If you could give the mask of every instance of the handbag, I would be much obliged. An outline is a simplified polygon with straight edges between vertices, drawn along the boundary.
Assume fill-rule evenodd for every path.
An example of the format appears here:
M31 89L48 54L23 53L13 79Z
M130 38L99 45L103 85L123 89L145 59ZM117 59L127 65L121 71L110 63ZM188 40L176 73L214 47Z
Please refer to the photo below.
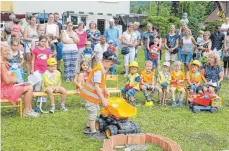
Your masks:
M129 47L122 47L121 52L122 55L125 55L130 53Z

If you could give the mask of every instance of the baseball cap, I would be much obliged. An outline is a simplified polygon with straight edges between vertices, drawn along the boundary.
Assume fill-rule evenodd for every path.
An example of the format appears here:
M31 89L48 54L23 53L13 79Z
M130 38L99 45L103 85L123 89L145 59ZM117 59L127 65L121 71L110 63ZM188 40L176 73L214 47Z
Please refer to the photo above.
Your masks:
M103 59L108 60L110 60L117 64L118 63L116 54L111 51L112 50L108 50L104 52L103 55Z
M163 65L164 66L170 67L170 63L168 62L164 62Z

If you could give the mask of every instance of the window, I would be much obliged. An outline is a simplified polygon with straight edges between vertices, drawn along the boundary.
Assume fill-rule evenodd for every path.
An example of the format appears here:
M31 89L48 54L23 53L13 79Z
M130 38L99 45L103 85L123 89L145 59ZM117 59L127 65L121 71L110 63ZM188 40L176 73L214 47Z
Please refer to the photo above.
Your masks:
M78 17L76 16L71 16L71 23L72 21L73 25L77 25L78 23Z
M98 19L97 22L97 29L101 32L102 36L104 34L105 26L105 19Z
M81 22L85 23L83 24L86 25L86 17L81 17Z

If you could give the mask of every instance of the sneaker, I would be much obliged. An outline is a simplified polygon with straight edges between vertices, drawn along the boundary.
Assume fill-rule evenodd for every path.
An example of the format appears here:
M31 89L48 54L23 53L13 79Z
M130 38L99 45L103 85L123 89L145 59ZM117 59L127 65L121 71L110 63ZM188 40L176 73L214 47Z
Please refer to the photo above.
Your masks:
M85 126L84 130L84 134L91 134L91 132L90 127L86 126Z
M179 101L179 102L178 106L183 107L184 106L183 101Z
M173 107L177 107L177 105L175 101L173 101L172 106Z
M50 113L54 113L55 111L55 105L51 105L51 107L49 111Z
M88 136L92 139L105 139L107 138L103 135L100 134L102 133L96 132L94 133L92 133Z
M162 101L159 101L158 106L161 106L162 105Z
M23 117L31 117L36 118L40 115L38 113L31 111L33 112L25 112L23 113Z
M65 112L69 110L68 109L65 105L61 105L60 110Z

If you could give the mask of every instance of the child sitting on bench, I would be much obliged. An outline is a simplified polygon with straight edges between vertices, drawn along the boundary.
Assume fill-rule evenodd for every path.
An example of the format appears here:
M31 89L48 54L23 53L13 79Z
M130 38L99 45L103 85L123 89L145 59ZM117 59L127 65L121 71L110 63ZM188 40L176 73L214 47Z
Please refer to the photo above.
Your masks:
M54 113L55 109L55 106L53 93L61 93L61 105L60 110L64 111L68 111L67 107L65 106L67 93L66 89L61 86L61 77L60 73L57 69L57 62L55 58L49 58L47 61L48 68L42 76L43 81L42 84L43 91L47 93L49 97L51 105L51 107L49 111L50 113Z

